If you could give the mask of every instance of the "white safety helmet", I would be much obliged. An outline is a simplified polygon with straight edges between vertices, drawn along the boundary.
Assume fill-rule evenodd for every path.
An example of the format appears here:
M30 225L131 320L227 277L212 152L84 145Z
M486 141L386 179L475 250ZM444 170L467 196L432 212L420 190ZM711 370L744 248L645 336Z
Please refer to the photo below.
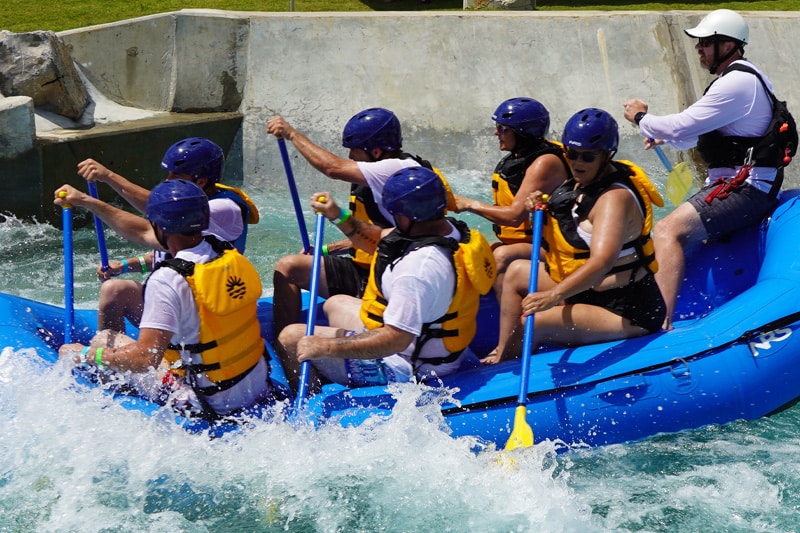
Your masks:
M703 38L717 35L731 38L741 42L747 44L749 36L749 29L747 24L743 17L734 11L727 9L718 9L705 16L696 27L690 29L684 30L688 36L696 38Z

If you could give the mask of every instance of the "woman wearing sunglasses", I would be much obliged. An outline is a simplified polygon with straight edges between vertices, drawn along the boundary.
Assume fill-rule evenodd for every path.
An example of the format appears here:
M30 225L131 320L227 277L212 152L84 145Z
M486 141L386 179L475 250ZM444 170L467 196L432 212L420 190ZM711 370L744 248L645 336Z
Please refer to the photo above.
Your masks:
M573 346L639 336L659 331L665 315L665 304L653 277L657 268L650 234L653 217L652 204L663 206L663 200L641 168L630 162L614 160L619 138L617 122L604 110L590 108L577 112L566 124L561 141L573 176L554 191L547 202L547 216L543 230L542 255L537 292L527 292L531 261L517 260L508 267L504 282L498 351L501 360L520 356L525 317L535 313L533 348L544 342ZM528 210L544 201L543 193L537 190L526 200Z
M783 170L797 146L796 130L791 122L794 144L791 153L785 153L779 122L776 129L769 126L778 107L770 81L758 68L744 58L744 48L749 38L749 27L741 15L728 9L718 9L705 16L695 28L685 30L687 36L698 39L695 45L700 64L718 77L708 86L700 99L680 113L658 116L648 113L648 105L638 98L624 103L625 118L635 124L646 139L645 147L668 142L678 150L696 147L709 168L704 187L658 223L653 234L661 268L657 278L667 305L667 315L663 329L672 329L673 314L684 276L686 254L708 240L718 240L749 226L757 224L777 206L783 179ZM714 191L724 183L725 187L723 194Z
M517 259L530 257L532 232L529 214L525 207L525 201L531 193L538 190L548 194L569 177L569 169L560 146L545 139L550 127L549 111L539 102L531 98L517 97L505 101L499 105L492 116L500 150L509 152L496 166L492 179L493 205L455 194L457 212L470 211L492 222L497 241L492 244L498 274L494 284L495 296L501 301L502 280L510 263ZM488 362L493 362L496 352L491 352Z

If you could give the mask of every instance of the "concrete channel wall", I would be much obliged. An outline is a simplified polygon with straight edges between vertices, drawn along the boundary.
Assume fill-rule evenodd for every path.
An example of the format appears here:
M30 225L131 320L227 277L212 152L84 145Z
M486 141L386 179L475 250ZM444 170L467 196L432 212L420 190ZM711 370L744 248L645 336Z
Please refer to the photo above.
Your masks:
M285 180L276 143L263 132L266 119L280 113L313 140L339 153L341 128L354 112L377 105L395 110L404 127L405 148L430 160L446 172L464 169L490 171L498 158L496 141L492 136L491 113L500 102L513 96L532 96L550 109L552 136L558 138L563 124L576 110L592 106L607 109L619 120L624 139L620 156L635 160L643 158L637 131L622 118L622 101L635 96L647 100L653 113L675 113L699 97L712 77L699 66L693 40L682 31L697 24L705 12L640 12L310 13L251 13L208 10L185 10L60 33L87 79L105 96L123 106L166 112L165 124L173 113L203 113L242 116L238 131L225 135L233 169L225 171L249 186L277 186ZM793 12L742 12L751 27L747 57L765 69L778 94L800 116L800 72L794 37L800 14ZM314 174L301 159L294 158L301 194L314 191ZM675 160L689 155L667 152ZM58 133L52 133L49 142L58 143ZM43 198L51 199L52 189L43 191ZM789 167L790 182L798 171ZM157 146L153 153L162 153L166 146Z

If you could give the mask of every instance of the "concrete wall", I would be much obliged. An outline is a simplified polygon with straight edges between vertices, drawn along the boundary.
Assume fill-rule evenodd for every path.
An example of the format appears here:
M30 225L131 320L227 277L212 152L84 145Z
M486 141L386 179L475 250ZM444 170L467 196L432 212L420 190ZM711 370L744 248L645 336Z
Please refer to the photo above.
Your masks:
M269 187L284 179L276 142L264 134L264 121L280 113L315 141L340 153L340 130L347 119L362 108L381 105L396 112L404 126L405 148L426 157L444 170L491 170L499 155L492 133L491 113L500 102L513 96L531 96L543 102L551 112L552 135L557 138L566 119L581 108L592 106L608 109L619 121L623 135L622 156L635 160L644 158L636 130L622 119L622 101L637 96L649 101L652 113L676 113L699 96L712 77L700 68L692 41L681 30L695 25L705 13L683 11L657 12L315 13L241 13L207 10L182 11L60 33L83 72L100 91L120 104L164 111L239 111L244 117L234 150L241 154L246 184ZM800 14L793 12L743 12L752 30L747 57L763 67L781 97L800 115L800 66L793 37ZM312 192L314 173L296 158L300 193ZM797 184L797 171L790 167L790 180Z

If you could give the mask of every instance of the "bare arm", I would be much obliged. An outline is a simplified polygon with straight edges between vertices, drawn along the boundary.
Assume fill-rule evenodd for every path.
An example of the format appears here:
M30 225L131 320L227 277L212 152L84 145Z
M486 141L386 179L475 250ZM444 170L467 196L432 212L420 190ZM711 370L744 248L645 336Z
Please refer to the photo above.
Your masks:
M78 164L78 174L83 177L88 181L93 181L105 183L126 200L129 204L140 212L145 214L146 205L150 192L149 190L138 185L134 184L122 176L112 171L96 161L92 159L87 159Z
M172 333L165 330L142 328L139 333L139 337L136 342L117 348L103 348L101 359L104 366L117 371L147 372L149 368L157 368L169 343ZM80 354L85 346L78 344L68 344L62 346L59 351L60 357L71 357L74 363L80 363ZM96 364L96 358L97 348L90 348L86 355L86 361L90 364Z
M507 206L497 206L460 196L456 196L458 212L468 211L478 215L496 224L512 227L518 226L528 218L529 214L525 206L525 201L531 193L537 190L550 195L567 177L566 168L558 156L551 154L546 154L536 159L527 169L524 177L511 205Z
M74 188L66 184L55 190L54 204L61 206L65 203L86 209L101 218L104 223L125 239L148 248L158 249L162 248L156 239L150 223L145 219L134 214L112 206ZM57 195L63 191L67 193L66 197L61 198Z
M346 221L342 222L337 226L344 234L354 246L368 253L374 252L380 239L387 231L376 225L367 223L350 216ZM329 221L333 221L341 217L343 211L336 203L329 192L317 192L312 195L311 202L311 207L317 212L322 212ZM325 201L320 201L323 197Z
M303 337L299 342L297 348L298 361L302 361L327 357L333 357L345 359L361 359L365 360L382 358L402 351L415 339L413 334L388 325L377 329L363 332L354 336L329 338L321 337Z
M267 122L267 133L271 134L278 138L282 138L290 141L305 159L317 170L331 178L361 185L368 185L356 162L351 160L342 158L316 145L282 118L278 116L271 119Z
M529 294L522 300L523 316L548 309L564 299L592 288L602 281L617 261L620 250L629 237L636 208L633 199L628 191L621 189L612 189L602 194L590 213L590 220L592 224L592 239L589 257L585 263L564 279L549 290Z

